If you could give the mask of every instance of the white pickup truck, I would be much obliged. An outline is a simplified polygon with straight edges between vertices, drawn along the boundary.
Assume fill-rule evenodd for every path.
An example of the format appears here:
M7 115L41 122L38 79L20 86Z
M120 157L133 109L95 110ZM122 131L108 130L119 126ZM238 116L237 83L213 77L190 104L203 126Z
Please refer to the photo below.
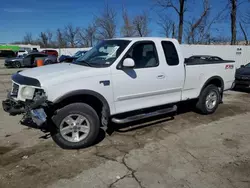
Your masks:
M234 61L214 60L205 60L193 58L185 61L178 42L174 39L160 38L119 38L102 41L74 63L63 63L30 69L19 72L12 76L13 87L8 97L3 103L3 109L11 115L24 114L22 124L35 123L38 128L50 130L54 141L63 148L73 149L87 147L94 143L99 133L100 127L105 126L111 121L117 124L127 123L149 117L176 111L178 104L182 101L195 100L197 109L203 114L210 114L214 112L222 101L223 92L231 88L234 81L235 70Z

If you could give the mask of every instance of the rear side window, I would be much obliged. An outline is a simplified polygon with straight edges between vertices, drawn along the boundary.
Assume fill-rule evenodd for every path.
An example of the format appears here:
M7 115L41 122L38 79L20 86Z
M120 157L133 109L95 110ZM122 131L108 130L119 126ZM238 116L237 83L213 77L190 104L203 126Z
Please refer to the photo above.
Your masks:
M173 43L169 41L162 41L161 43L163 48L167 64L170 66L175 66L179 64L179 59L178 54L175 47Z

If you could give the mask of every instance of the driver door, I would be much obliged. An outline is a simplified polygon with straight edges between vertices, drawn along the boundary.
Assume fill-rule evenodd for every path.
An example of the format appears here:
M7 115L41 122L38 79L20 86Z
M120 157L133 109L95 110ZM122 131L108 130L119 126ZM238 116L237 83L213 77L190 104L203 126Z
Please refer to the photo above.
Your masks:
M163 100L166 100L166 93L164 90L166 82L166 76L164 72L165 66L159 62L158 54L154 42L150 41L145 41L141 42L138 42L132 46L128 53L124 58L132 58L135 63L135 68L122 68L119 63L117 69L112 69L112 78L114 98L115 103L116 113L121 113L148 107L155 106L163 103Z

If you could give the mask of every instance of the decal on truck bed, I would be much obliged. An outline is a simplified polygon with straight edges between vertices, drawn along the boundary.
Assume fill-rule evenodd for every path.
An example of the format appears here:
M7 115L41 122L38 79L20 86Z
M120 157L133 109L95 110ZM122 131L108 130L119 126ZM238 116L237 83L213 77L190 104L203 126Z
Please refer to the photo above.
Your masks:
M226 64L225 69L233 69L234 67L234 65L227 65Z

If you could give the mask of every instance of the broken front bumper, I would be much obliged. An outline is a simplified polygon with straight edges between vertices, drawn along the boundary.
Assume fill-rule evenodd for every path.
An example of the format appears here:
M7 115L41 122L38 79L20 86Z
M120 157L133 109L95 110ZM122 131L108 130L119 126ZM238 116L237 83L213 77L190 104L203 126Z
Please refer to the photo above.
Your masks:
M45 108L47 104L46 102L47 98L46 96L37 96L32 100L24 102L20 101L17 101L10 96L10 94L8 94L8 96L6 100L1 102L3 103L2 104L3 110L13 116L23 114L24 116L22 122L21 120L22 125L24 122L31 122L35 123L38 127L45 123L46 121L47 116L44 110L44 106Z
M12 98L11 98L10 94L8 94L7 98L4 102L3 100L2 103L3 110L13 116L18 115L24 113L25 113L25 106L23 102L20 102L16 101Z

